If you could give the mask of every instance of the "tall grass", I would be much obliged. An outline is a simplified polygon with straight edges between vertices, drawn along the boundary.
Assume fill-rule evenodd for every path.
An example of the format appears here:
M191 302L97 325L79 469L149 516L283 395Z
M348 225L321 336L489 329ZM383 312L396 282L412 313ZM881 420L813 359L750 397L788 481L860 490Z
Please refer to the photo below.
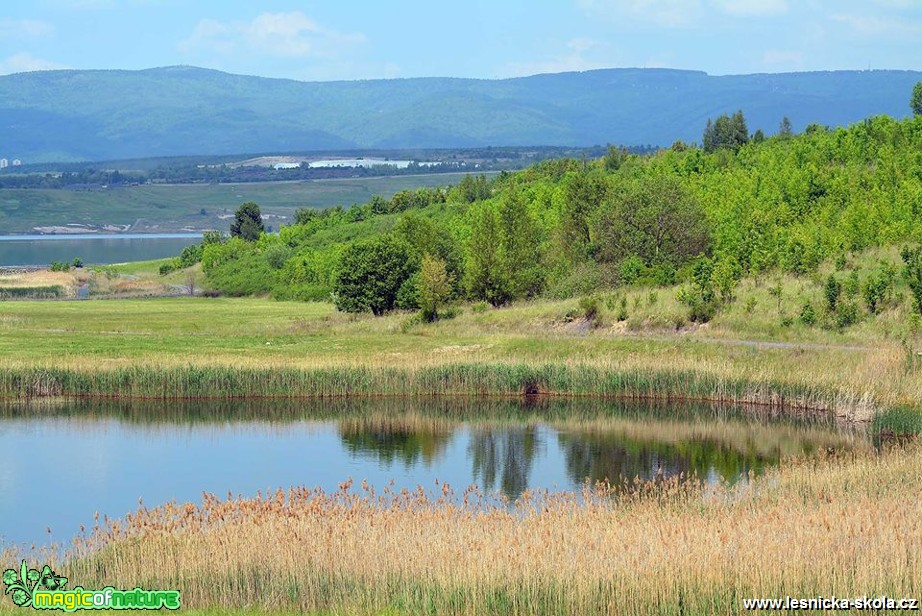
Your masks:
M0 287L0 299L46 299L63 297L68 295L63 285L49 285L47 286L39 286L27 287L23 286L9 287Z
M100 370L84 370L57 367L9 366L0 367L0 397L15 398L98 396L102 397L168 399L273 397L278 398L317 397L458 395L463 396L595 396L621 399L670 401L691 400L763 405L775 409L810 409L830 411L852 419L867 419L870 415L868 400L845 392L819 386L723 377L712 373L662 369L620 369L578 364L478 363L450 363L404 368L340 366L310 368L211 366L161 366L139 365Z
M201 505L167 505L102 525L75 545L59 564L62 573L88 587L104 585L179 588L188 607L329 610L336 613L489 614L737 614L745 597L878 596L919 597L922 586L922 451L914 445L877 455L857 454L789 462L746 484L709 486L681 480L635 484L629 491L600 484L577 494L529 494L510 508L490 502L472 488L459 494L443 484L436 492L375 490L345 483L337 493L298 489L247 499L223 500L207 495Z

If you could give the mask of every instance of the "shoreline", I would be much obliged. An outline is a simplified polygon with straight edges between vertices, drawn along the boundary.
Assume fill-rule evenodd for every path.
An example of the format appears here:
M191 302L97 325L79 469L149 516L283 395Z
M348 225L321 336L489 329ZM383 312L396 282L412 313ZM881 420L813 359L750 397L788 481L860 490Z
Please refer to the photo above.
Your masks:
M110 370L84 371L67 368L45 367L0 368L0 400L73 399L186 401L211 400L438 398L530 399L557 398L704 403L761 407L787 415L802 412L831 415L848 423L868 424L884 410L866 395L808 386L728 378L702 373L681 371L613 370L583 365L493 363L448 364L412 369L339 366L312 369L272 368L259 369L228 366L139 366Z

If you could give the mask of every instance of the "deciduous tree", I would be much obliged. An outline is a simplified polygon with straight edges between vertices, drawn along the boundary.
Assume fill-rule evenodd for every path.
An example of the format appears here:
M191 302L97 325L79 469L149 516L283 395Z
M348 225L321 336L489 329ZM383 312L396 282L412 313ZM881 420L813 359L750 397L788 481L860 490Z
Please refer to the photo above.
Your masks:
M439 311L451 297L452 291L452 280L450 275L447 271L445 262L440 259L426 255L422 259L419 280L419 300L423 318L429 321L436 321L439 317Z
M596 249L596 257L599 261L616 264L629 257L636 255L648 266L667 265L679 267L698 255L705 253L709 246L709 236L704 211L691 193L675 178L662 175L655 175L627 183L612 192L612 196L599 210L592 223L593 243Z
M342 256L334 287L337 308L346 312L362 312L370 310L375 316L379 316L394 308L398 292L407 279L414 274L418 266L412 257L409 247L403 240L388 234L373 239L352 244L346 248Z

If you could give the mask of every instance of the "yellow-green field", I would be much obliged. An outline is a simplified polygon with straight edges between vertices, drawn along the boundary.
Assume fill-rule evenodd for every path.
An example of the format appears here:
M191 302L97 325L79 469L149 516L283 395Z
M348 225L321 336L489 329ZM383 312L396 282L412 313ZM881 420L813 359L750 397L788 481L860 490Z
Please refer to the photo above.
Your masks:
M0 374L4 396L16 395L11 375L54 381L59 373L90 379L71 392L65 384L46 387L48 393L123 395L130 392L106 381L119 370L118 382L170 374L133 391L139 396L207 396L208 378L222 379L235 387L215 388L215 395L294 395L486 393L521 394L530 382L536 393L599 394L642 394L732 399L827 408L865 421L876 408L913 404L922 398L922 376L913 366L909 326L896 333L900 315L881 315L844 333L796 324L773 335L772 315L756 312L743 319L740 300L711 324L664 328L657 324L681 318L682 307L663 289L654 303L643 290L628 295L640 327L620 322L603 305L601 326L595 327L580 316L577 300L525 303L501 310L465 305L457 318L432 324L409 324L409 313L377 317L340 314L329 304L277 302L263 299L177 298L55 302L28 301L0 303ZM630 383L613 383L615 378L630 377Z

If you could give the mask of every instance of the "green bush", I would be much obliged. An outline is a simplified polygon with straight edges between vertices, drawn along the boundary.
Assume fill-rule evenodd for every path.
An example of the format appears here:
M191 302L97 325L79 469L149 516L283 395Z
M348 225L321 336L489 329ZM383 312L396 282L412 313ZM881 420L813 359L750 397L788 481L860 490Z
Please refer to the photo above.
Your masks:
M758 299L754 296L750 296L744 305L744 311L747 315L751 315L755 310L758 304Z
M826 303L826 308L829 313L835 313L837 308L842 289L841 285L834 275L830 274L824 286L824 295Z
M869 312L874 315L879 312L887 301L892 291L892 275L888 270L883 272L873 273L868 277L863 286L863 296Z
M280 242L276 241L263 251L263 255L268 265L272 268L276 270L282 269L287 261L292 255L292 248L287 245Z
M158 270L160 276L165 276L173 272L179 268L179 260L175 258L160 265Z
M619 280L621 284L629 286L635 284L647 275L647 269L644 263L638 256L634 255L629 257L621 262L619 266Z
M419 272L417 272L405 280L398 290L394 303L394 307L401 310L416 310L421 307L420 296L420 279ZM429 321L433 320L430 315L427 315L425 320Z
M904 270L903 275L913 295L913 305L914 309L917 313L922 314L922 246L918 246L912 249L904 247L901 252L901 256L904 262Z
M179 258L179 268L188 268L202 261L203 247L201 244L193 244L185 247L181 252Z
M860 291L860 279L857 271L853 270L847 278L842 288L845 296L851 299L853 299L857 297Z
M580 298L578 305L579 312L584 319L590 322L594 326L599 326L601 323L601 311L598 297L594 295L591 295Z
M654 284L663 287L675 285L677 278L677 271L671 264L658 264L650 269L650 276Z
M817 320L817 315L812 303L808 301L803 306L800 313L799 318L804 325L813 326Z
M627 297L623 296L621 299L616 317L618 322L625 322L628 318L628 310Z
M255 251L241 252L233 259L213 267L206 275L210 286L224 295L233 296L241 296L265 294L270 291L273 273L264 258Z
M738 261L734 257L729 257L721 260L714 266L710 281L719 295L722 302L726 304L732 303L735 299L734 292L742 275L742 269Z
M838 329L843 329L859 322L859 313L857 304L849 300L847 301L839 301L835 314L835 324Z
M370 310L376 316L382 315L395 307L401 288L418 269L418 265L411 257L411 252L406 242L391 235L384 235L373 239L352 244L346 248L342 256L338 273L334 285L334 291L337 308L345 312L362 312ZM407 295L411 292L408 287Z
M692 283L690 287L683 287L677 295L677 299L688 307L689 311L688 316L691 321L701 323L709 322L716 314L718 308L716 295L712 280L714 269L714 263L708 258L704 257L699 259L695 264L692 270Z

